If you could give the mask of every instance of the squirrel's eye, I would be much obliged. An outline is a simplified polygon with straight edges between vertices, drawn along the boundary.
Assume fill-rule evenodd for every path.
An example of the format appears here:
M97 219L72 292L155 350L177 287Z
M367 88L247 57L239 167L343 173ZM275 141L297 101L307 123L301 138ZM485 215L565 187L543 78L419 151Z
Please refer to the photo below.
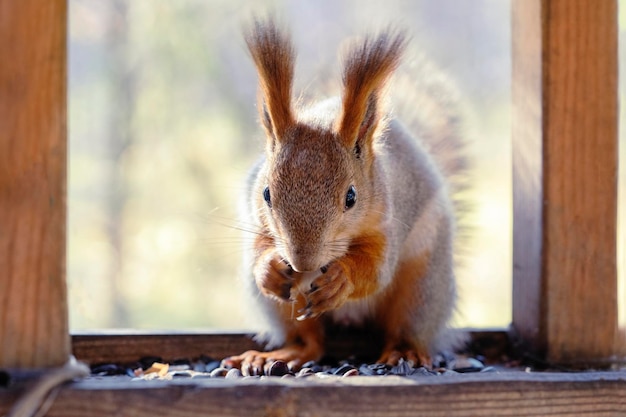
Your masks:
M348 190L346 195L345 204L345 208L346 210L351 208L355 205L356 201L356 191L355 186L351 185Z
M265 187L264 191L263 192L263 196L265 201L270 208L272 207L270 193L269 187Z

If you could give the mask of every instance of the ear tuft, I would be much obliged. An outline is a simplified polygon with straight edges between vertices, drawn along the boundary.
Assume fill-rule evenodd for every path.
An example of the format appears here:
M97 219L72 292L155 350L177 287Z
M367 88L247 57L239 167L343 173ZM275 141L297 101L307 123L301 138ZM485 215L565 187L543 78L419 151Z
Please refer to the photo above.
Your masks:
M398 65L406 44L406 38L402 32L387 30L375 37L368 37L363 42L352 47L344 60L342 109L336 128L340 136L347 146L363 148L371 138L381 118L380 103L382 91L387 80Z
M278 29L271 18L264 21L255 19L251 28L245 35L245 40L258 72L260 88L259 112L263 124L268 134L275 140L280 140L286 130L295 123L291 105L291 100L295 55L294 48L288 35Z

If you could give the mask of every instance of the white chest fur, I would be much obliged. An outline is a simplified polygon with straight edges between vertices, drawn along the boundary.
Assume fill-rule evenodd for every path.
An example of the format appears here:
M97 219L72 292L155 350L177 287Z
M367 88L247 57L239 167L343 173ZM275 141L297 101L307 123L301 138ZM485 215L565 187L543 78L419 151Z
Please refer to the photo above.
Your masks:
M349 301L339 308L331 313L331 317L335 323L345 326L359 326L363 324L366 319L372 316L373 310L372 300L368 298L353 301Z

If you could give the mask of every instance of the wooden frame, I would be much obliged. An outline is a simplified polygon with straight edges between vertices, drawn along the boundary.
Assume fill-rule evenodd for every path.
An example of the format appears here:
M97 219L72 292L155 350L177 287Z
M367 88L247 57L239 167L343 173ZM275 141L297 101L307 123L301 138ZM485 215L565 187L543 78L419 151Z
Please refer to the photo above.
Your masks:
M514 210L513 327L528 346L554 362L571 363L609 362L614 354L625 354L623 343L619 344L616 251L617 210L618 74L617 2L610 0L519 0L513 2L513 126Z
M617 135L617 0L513 0L514 294L512 333L530 350L551 362L570 364L604 364L626 357L626 340L618 328L616 287ZM67 0L5 0L0 3L0 235L0 368L29 370L60 366L70 355L65 282L66 77ZM531 413L615 415L626 413L626 377L624 371L577 374L548 374L500 373L419 380L355 378L352 382L227 381L130 383L89 380L74 384L60 391L48 415L109 415L119 411L129 415L198 415L208 410L222 413L271 415L320 412L319 403L325 403L324 414L362 413L460 415L484 411L493 416L527 411ZM90 340L74 338L75 353L88 362L98 359L93 350L77 348L120 343L104 336ZM12 389L0 391L0 413L4 413L27 386L19 383ZM235 334L234 339L223 336L205 336L204 343L216 343L220 337L227 347L250 340ZM141 338L126 340L128 352L138 347ZM171 342L168 355L174 355L178 346Z
M66 65L66 49L67 3L63 0L44 2L33 0L17 1L0 1L0 252L0 341L0 367L32 368L57 366L65 363L70 353L65 275L66 196Z
M449 417L473 415L500 416L522 415L553 416L622 416L626 411L626 384L623 374L604 372L568 375L558 374L471 374L452 377L436 377L421 379L397 377L354 377L337 380L330 379L313 382L309 379L221 380L189 380L136 382L116 379L90 380L74 383L59 392L45 416L54 417L78 416L85 417L106 417L114 415L135 416L201 416L208 415L231 416L289 416L293 415L354 416L412 416ZM7 395L0 394L0 413L7 396L17 398L22 391L15 390Z

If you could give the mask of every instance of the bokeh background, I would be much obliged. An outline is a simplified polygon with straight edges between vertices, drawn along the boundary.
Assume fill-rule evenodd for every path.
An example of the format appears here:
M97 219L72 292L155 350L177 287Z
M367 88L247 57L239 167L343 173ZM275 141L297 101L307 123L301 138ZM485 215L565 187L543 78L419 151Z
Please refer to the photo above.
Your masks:
M507 326L511 319L510 5L508 0L393 0L379 1L357 0L246 1L238 0L70 0L69 79L69 226L68 273L71 329L105 328L172 329L245 329L245 301L240 297L238 279L242 241L247 237L236 229L236 211L246 171L262 150L263 139L256 120L256 75L244 47L240 31L254 13L274 12L291 29L298 53L296 92L338 77L338 50L345 39L390 25L400 25L411 32L413 52L426 55L449 76L459 93L465 133L471 145L467 152L473 161L472 198L475 210L468 220L474 229L463 268L458 272L460 299L455 325L480 327ZM626 20L622 6L620 18Z

